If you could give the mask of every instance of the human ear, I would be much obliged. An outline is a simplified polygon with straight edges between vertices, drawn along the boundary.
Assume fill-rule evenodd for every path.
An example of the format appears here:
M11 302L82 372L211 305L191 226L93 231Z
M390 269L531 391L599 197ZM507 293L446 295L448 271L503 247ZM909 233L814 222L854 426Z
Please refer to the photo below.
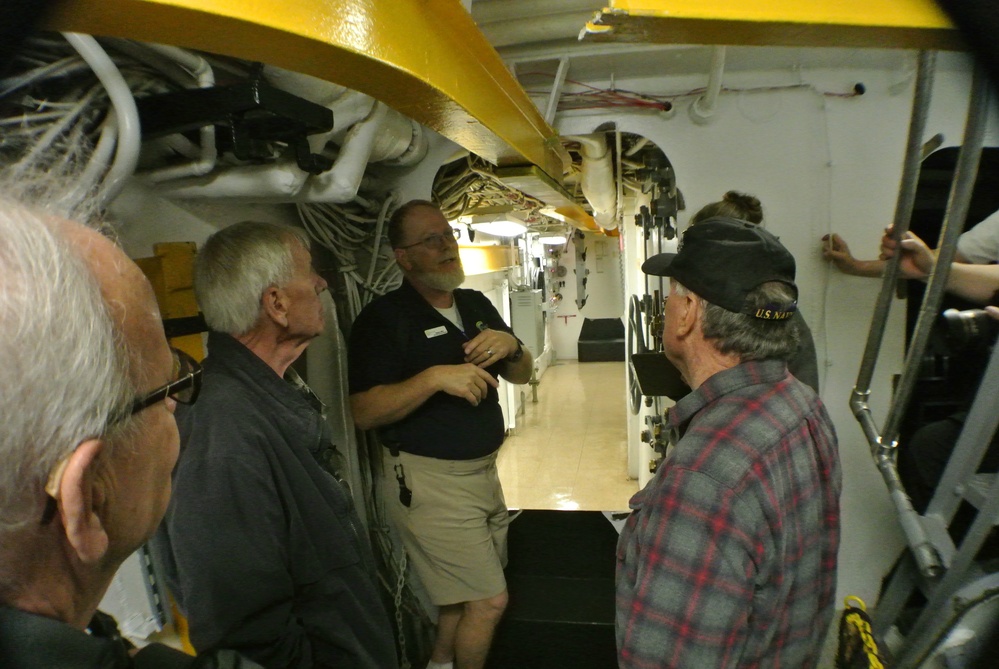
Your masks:
M696 299L690 294L679 296L681 300L681 305L678 310L678 316L676 320L677 335L682 338L690 334L693 330L699 318L700 301ZM670 299L676 299L675 296Z
M395 249L393 251L397 264L403 269L408 271L408 270L412 269L412 266L409 262L406 255L406 251L403 249Z
M109 540L100 512L105 500L105 494L98 472L101 462L100 456L106 445L101 439L91 439L81 443L67 460L58 489L59 511L68 542L84 564L95 564L108 552Z
M261 299L262 307L265 313L271 320L284 327L288 327L288 317L287 313L288 309L285 292L281 289L275 286L270 286L264 292Z

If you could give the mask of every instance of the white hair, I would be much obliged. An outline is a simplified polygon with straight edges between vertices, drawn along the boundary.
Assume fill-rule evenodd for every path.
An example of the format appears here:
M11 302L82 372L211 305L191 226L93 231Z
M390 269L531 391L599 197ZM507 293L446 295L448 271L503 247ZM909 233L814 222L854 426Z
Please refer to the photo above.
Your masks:
M47 215L0 197L0 335L0 528L0 542L11 532L40 521L45 498L42 492L51 469L86 439L106 434L117 420L127 415L135 390L129 378L129 352L103 298L96 278L66 239L59 223Z
M294 263L291 243L297 240L305 249L309 249L309 239L304 230L265 222L245 221L225 228L211 235L197 255L194 272L194 287L196 298L210 329L236 336L247 334L257 324L261 311L261 297L268 287L285 285L294 276Z
M794 320L772 321L757 319L749 315L733 312L709 302L674 279L671 279L671 294L679 296L690 295L702 304L701 323L703 334L722 354L735 353L742 362L753 360L776 359L787 360L796 352L800 339L799 327ZM774 281L762 284L748 294L746 299L760 306L770 303L786 303L794 300L796 295L793 287L781 282Z

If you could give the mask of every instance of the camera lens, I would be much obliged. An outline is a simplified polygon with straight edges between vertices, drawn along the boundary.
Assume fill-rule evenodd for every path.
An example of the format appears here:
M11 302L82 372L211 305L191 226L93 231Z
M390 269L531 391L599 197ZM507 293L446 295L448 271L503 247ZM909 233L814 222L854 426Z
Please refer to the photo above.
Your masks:
M973 309L960 311L955 309L946 309L941 316L945 326L949 343L956 348L965 348L973 346L988 346L994 343L999 332L999 322L992 318L986 311L979 309Z

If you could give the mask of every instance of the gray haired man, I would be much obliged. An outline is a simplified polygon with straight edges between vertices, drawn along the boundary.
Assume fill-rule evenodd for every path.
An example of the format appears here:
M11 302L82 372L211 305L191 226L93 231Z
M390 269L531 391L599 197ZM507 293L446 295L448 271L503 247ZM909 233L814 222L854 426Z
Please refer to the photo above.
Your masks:
M324 329L322 293L328 285L313 269L307 237L299 230L265 223L243 222L221 230L207 240L195 261L195 293L210 329L203 390L197 405L177 413L183 451L174 478L175 493L166 517L168 569L172 572L172 588L189 620L191 641L197 649L233 647L271 669L325 668L394 669L397 661L391 626L381 602L370 548L346 487L335 478L330 432L316 399L289 367Z
M728 218L711 218L687 229L677 254L661 254L648 259L641 269L649 274L669 277L670 294L664 307L663 344L665 354L693 390L669 410L667 426L673 448L647 486L630 500L631 512L618 542L616 634L620 667L813 667L832 615L836 578L841 478L835 433L827 412L815 392L788 372L786 361L798 346L793 317L797 308L794 259L773 235L752 223Z
M0 545L0 660L5 669L95 668L116 669L151 666L171 668L257 667L226 651L196 659L155 643L138 652L120 638L114 620L96 610L119 565L154 533L170 498L170 474L178 455L178 434L173 414L178 402L194 401L201 373L195 362L169 349L151 286L134 263L114 244L92 229L0 198L0 366L4 371L0 389Z

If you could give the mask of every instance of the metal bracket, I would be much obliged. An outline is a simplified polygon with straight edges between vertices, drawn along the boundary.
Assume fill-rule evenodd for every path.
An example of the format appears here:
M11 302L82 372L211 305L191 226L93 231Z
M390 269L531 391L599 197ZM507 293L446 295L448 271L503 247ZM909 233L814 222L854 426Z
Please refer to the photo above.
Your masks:
M331 131L335 122L330 109L273 87L259 78L231 85L178 91L141 98L136 100L144 140L195 130L209 124L218 126L219 151L230 151L238 159L248 161L267 161L273 158L270 143L285 143L294 151L298 167L312 174L318 174L331 168L334 161L311 152L307 139L309 135Z

